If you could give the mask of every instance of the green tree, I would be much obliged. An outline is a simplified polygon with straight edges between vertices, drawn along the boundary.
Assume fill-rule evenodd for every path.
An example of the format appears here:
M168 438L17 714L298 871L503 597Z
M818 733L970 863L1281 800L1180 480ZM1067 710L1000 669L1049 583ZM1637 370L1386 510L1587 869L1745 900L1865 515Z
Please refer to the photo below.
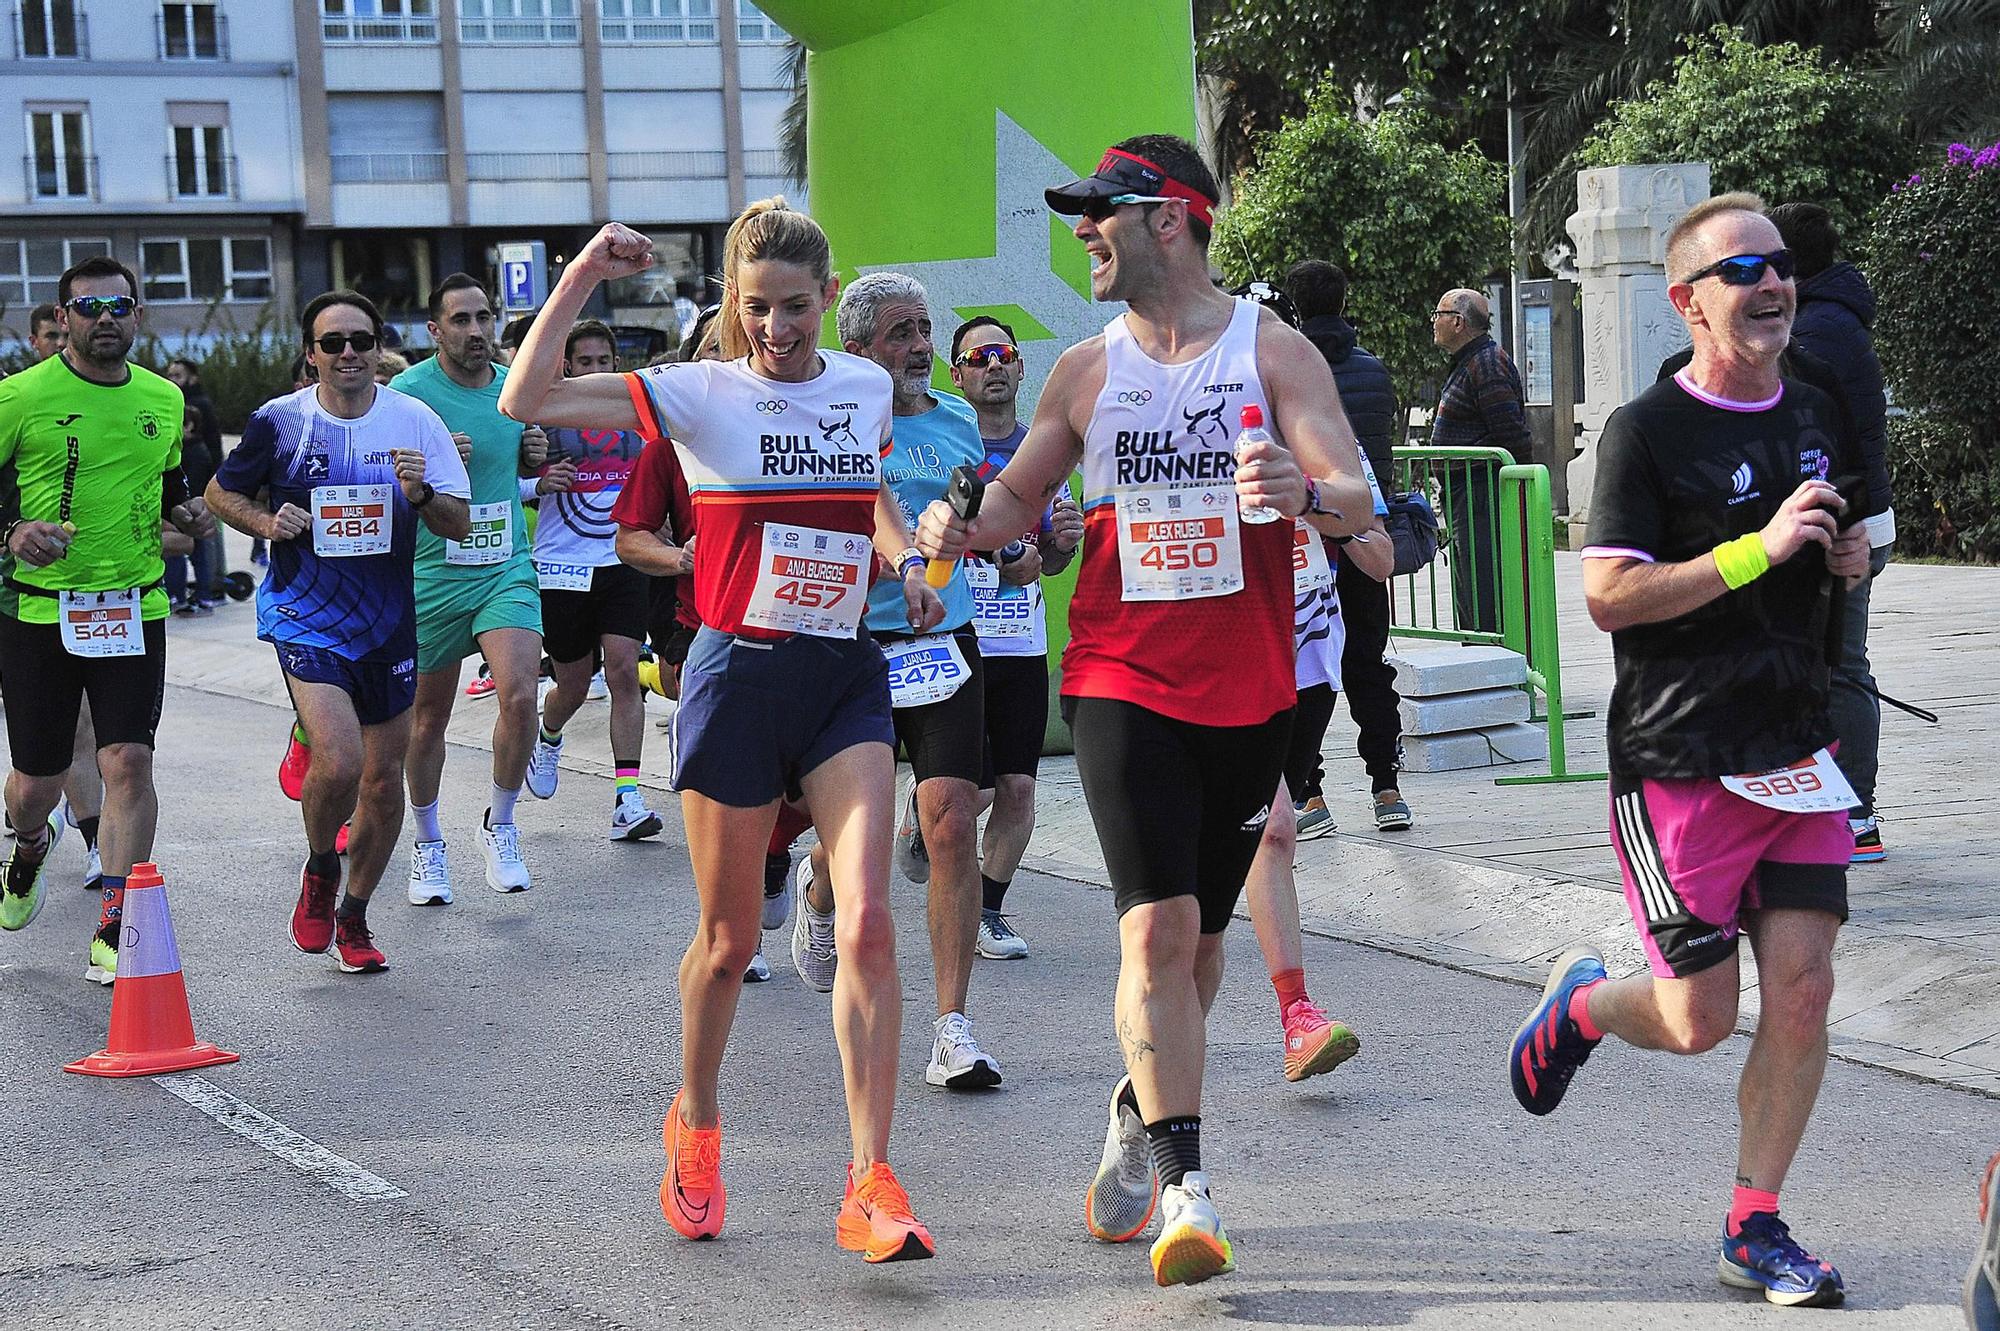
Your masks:
M1417 401L1421 384L1443 365L1424 316L1440 293L1457 286L1477 286L1487 274L1507 263L1509 230L1504 211L1504 170L1472 148L1448 148L1439 119L1418 109L1393 108L1365 124L1354 117L1346 90L1329 82L1311 94L1305 115L1286 123L1265 145L1257 165L1237 178L1233 203L1220 220L1210 254L1231 280L1279 279L1290 265L1305 258L1329 259L1351 274L1349 316L1360 329L1364 344L1384 361L1404 402Z
M1616 103L1607 121L1579 148L1579 166L1594 167L1656 162L1705 161L1711 165L1713 191L1754 190L1771 202L1812 201L1828 208L1842 234L1855 234L1908 156L1876 85L1858 75L1829 67L1818 53L1790 42L1759 46L1737 30L1717 27L1689 53L1675 61L1672 77L1653 82L1641 96Z

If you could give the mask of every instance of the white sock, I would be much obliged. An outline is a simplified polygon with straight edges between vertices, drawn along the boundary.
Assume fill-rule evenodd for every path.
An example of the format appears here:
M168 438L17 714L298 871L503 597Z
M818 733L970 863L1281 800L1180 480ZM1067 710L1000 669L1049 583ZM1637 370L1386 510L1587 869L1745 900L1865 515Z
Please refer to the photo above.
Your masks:
M422 806L412 805L412 813L415 820L417 839L421 841L439 841L444 839L439 821L439 801Z
M521 791L519 787L509 790L496 784L491 787L489 825L496 825L513 822L515 810Z

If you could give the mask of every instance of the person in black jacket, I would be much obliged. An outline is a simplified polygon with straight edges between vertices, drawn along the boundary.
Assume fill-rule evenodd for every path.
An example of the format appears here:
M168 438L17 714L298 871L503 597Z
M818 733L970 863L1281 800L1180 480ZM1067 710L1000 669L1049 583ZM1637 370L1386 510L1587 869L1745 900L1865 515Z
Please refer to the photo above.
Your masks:
M169 362L164 372L167 378L182 388L185 402L200 412L202 424L198 450L193 439L183 439L183 463L191 484L204 486L224 456L219 414L201 382L199 366L187 357L176 357ZM194 561L197 572L193 591L197 602L210 607L222 603L224 598L223 581L227 573L224 538L220 528L203 543L204 555Z
M1841 386L1859 434L1872 501L1870 574L1847 593L1840 667L1833 674L1830 706L1841 743L1837 760L1860 802L1850 813L1857 862L1875 862L1885 857L1874 801L1878 765L1880 708L1866 650L1871 584L1885 565L1895 536L1885 436L1886 398L1883 375L1869 332L1876 310L1875 296L1858 267L1838 259L1840 241L1827 210L1813 203L1795 202L1774 207L1768 214L1796 259L1797 309L1793 329L1793 343L1827 364Z
M1399 791L1397 774L1402 754L1398 695L1393 670L1384 660L1391 620L1388 586L1362 573L1350 560L1341 559L1336 570L1336 587L1347 633L1341 661L1342 682L1359 734L1357 749L1371 780L1377 830L1405 830L1411 826L1412 813ZM1343 317L1349 279L1340 268L1323 260L1306 260L1294 265L1286 275L1286 290L1300 315L1300 329L1324 355L1334 375L1341 401L1369 467L1382 487L1394 486L1393 439L1398 406L1389 376L1379 359L1358 345L1356 328ZM1303 840L1334 827L1321 799L1316 810L1303 791L1294 793L1307 804L1299 815L1298 836ZM1316 779L1310 793L1318 797Z

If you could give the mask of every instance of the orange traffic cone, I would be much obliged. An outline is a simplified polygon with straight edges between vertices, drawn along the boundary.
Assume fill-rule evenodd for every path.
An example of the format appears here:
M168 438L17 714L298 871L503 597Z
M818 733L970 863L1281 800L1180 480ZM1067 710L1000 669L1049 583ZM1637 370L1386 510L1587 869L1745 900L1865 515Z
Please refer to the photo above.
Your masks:
M67 1072L110 1077L143 1076L235 1062L239 1055L195 1038L162 876L154 863L134 865L127 881L107 1047L64 1067Z

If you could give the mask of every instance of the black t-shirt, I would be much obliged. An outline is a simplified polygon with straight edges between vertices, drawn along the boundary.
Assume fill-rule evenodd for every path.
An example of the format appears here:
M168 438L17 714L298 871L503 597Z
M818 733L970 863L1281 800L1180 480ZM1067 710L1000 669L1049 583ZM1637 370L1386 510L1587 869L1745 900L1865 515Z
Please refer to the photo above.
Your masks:
M1832 742L1835 734L1827 710L1826 638L1834 588L1819 547L1813 545L1756 580L1678 619L1623 629L1612 634L1616 675L1609 713L1609 760L1614 771L1628 776L1701 777L1767 770L1799 759ZM1673 379L1657 383L1611 416L1599 443L1589 527L1590 554L1624 553L1664 564L1696 560L1722 542L1762 529L1804 478L1836 478L1859 467L1859 451L1843 412L1822 390L1786 378L1776 405L1761 411L1733 409L1703 401Z

